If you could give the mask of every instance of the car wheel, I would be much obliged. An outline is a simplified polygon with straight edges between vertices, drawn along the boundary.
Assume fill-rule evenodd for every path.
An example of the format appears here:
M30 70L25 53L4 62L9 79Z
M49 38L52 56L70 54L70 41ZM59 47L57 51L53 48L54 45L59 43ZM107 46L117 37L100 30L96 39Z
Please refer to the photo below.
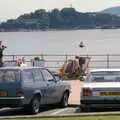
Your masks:
M40 101L38 97L37 96L33 98L29 106L29 109L32 114L36 114L39 113L40 107Z
M69 95L66 91L63 95L62 99L60 103L60 106L63 107L67 107L68 105L68 101Z

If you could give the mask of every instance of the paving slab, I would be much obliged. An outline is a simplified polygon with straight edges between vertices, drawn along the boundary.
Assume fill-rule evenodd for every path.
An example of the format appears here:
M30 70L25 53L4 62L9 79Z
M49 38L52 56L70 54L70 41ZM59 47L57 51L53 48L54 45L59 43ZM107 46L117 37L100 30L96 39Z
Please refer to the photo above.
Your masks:
M69 104L72 105L79 105L80 103L80 96L82 84L83 83L79 80L67 80L67 83L68 81L71 85L71 91L69 99Z

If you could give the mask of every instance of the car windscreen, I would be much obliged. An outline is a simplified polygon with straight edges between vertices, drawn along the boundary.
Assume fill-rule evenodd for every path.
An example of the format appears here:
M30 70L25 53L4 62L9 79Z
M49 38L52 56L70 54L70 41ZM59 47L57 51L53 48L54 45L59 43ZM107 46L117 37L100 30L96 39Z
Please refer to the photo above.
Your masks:
M120 71L101 71L97 72L92 72L91 75L91 81L94 82L114 82L112 81L116 82L120 82Z
M8 82L15 82L20 80L20 71L18 70L0 70L0 83L3 82L1 83Z

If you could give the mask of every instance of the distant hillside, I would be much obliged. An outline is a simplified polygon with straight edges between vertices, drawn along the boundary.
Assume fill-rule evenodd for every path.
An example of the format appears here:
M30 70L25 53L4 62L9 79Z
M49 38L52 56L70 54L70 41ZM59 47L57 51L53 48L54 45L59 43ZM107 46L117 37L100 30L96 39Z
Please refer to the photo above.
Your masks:
M115 15L106 14L102 13L82 13L77 11L73 8L69 7L71 8L63 8L62 10L56 9L51 10L53 11L49 11L49 12L44 9L39 9L35 11L28 14L24 14L20 16L16 19L10 19L5 22L1 23L0 26L0 31L13 31L30 30L39 30L62 29L96 29L102 28L106 29L113 28L120 28L120 17Z
M116 7L113 7L105 9L102 11L100 12L105 13L111 14L120 15L120 6Z

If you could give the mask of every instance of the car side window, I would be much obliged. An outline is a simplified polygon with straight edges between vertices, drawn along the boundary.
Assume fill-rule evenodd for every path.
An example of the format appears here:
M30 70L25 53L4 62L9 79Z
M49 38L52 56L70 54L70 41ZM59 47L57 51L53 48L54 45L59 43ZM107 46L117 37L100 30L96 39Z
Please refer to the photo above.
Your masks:
M38 82L43 81L43 77L40 71L40 69L34 69L33 72L33 74L35 82Z
M45 69L43 69L42 72L45 80L49 81L53 81L54 79L53 75L47 70Z
M24 70L23 73L23 79L25 83L33 83L34 79L33 78L32 70Z

